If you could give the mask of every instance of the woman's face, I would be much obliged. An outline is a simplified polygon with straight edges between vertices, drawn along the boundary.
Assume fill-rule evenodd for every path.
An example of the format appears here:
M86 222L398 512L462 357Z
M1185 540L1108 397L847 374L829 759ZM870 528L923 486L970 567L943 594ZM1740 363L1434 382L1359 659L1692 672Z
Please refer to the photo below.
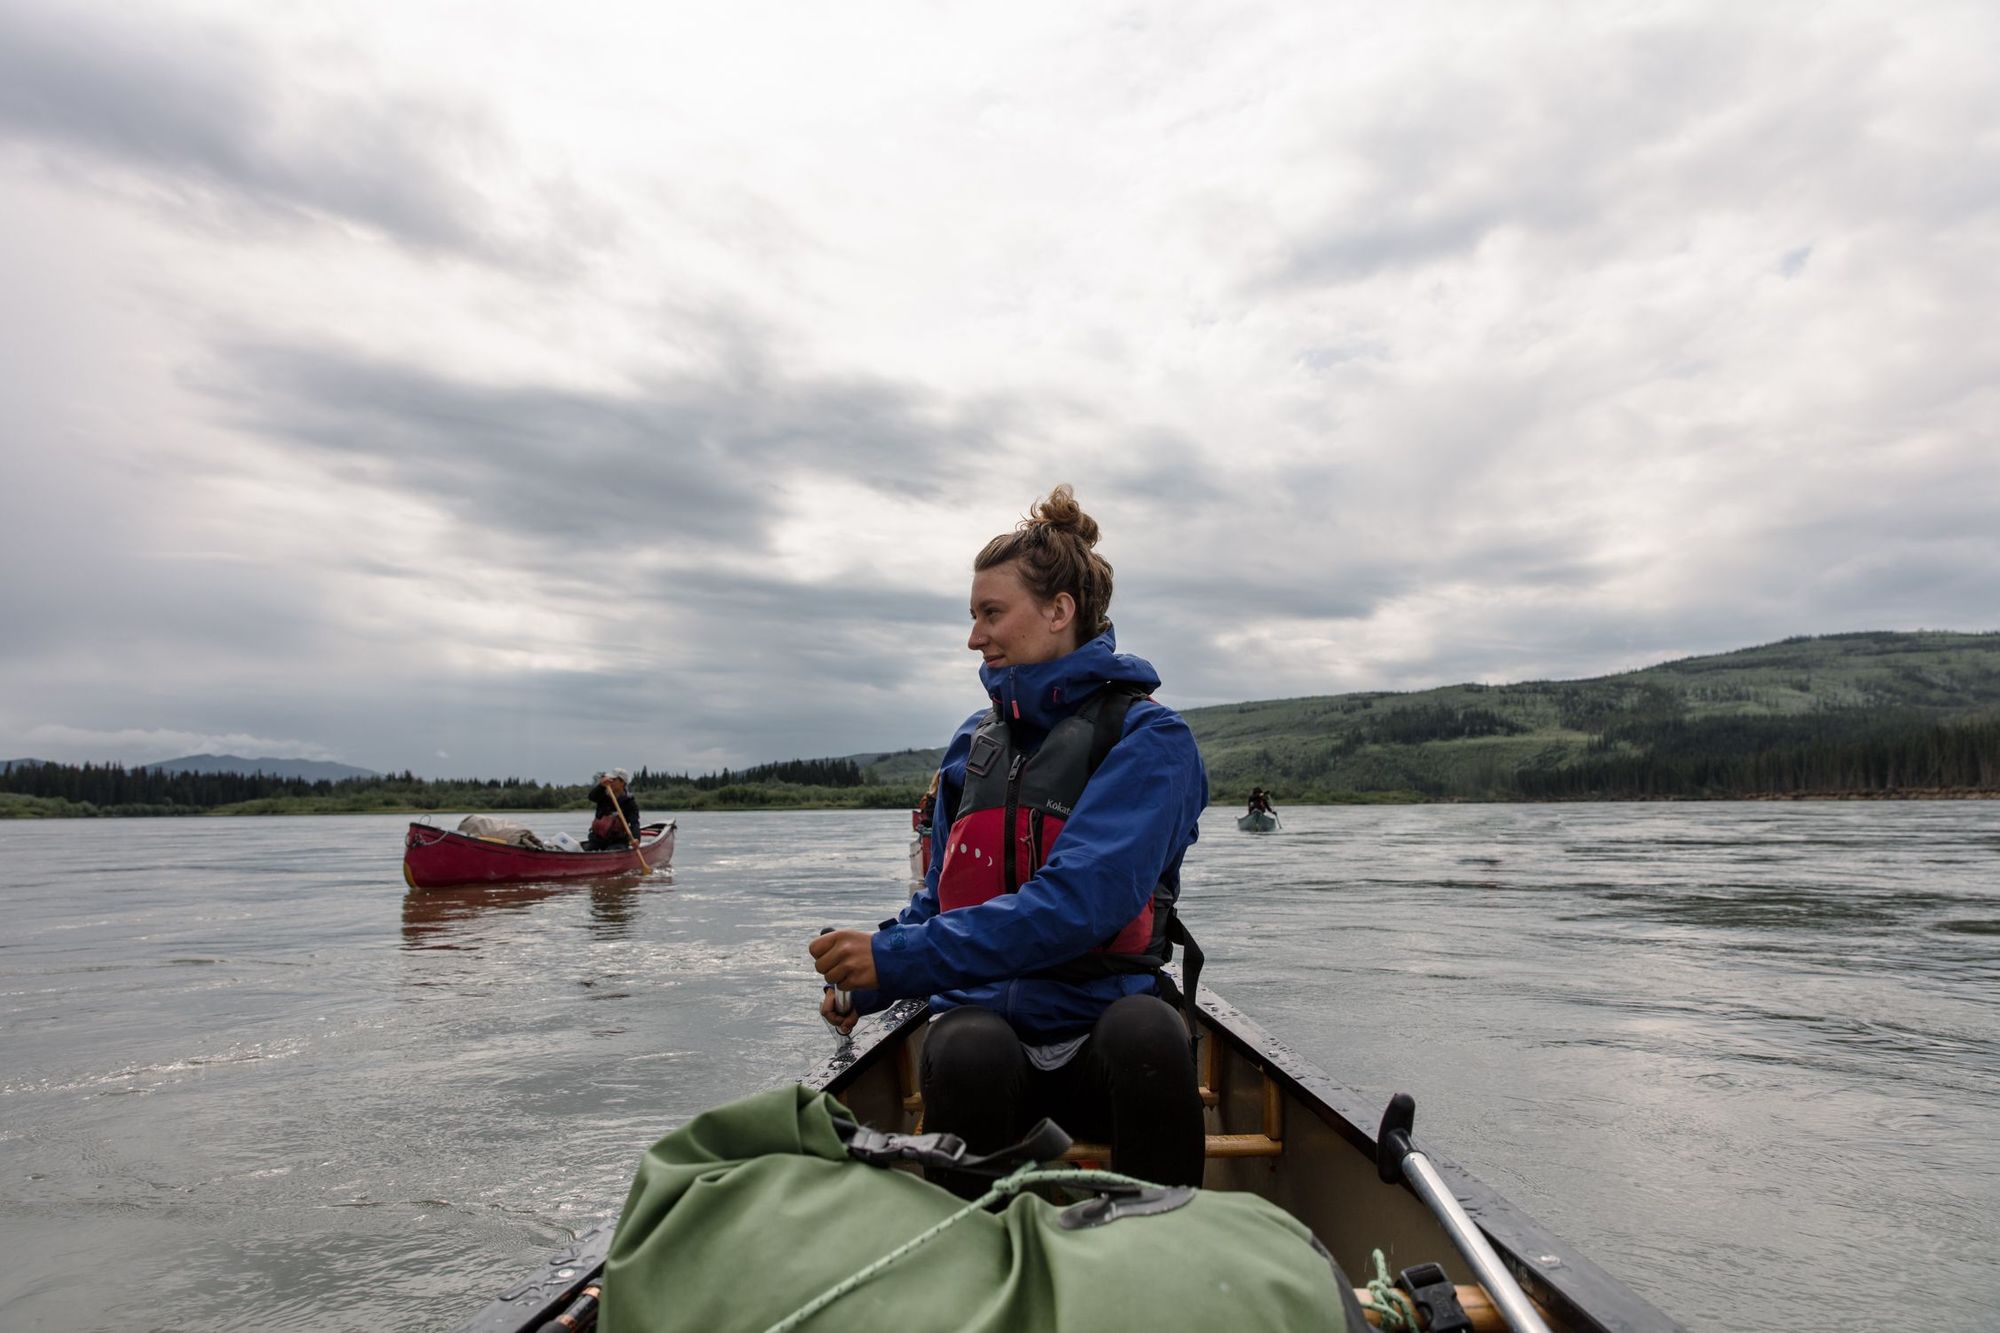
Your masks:
M1016 562L1011 562L974 573L970 605L972 625L967 647L980 654L985 664L997 668L1051 661L1077 649L1075 601L1068 593L1059 593L1048 603L1037 602L1021 579Z

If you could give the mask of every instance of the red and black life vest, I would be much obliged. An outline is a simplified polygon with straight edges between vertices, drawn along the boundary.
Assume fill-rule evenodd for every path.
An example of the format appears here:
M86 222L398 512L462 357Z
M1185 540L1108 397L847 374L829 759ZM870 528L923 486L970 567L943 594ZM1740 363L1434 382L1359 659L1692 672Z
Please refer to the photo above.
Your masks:
M974 906L1018 889L1044 865L1092 775L1122 734L1126 714L1138 693L1116 683L1101 688L1077 712L1057 723L1031 756L1015 746L1010 726L995 708L972 735L963 784L938 881L940 911ZM1079 958L1035 974L1065 980L1155 970L1171 958L1169 935L1177 889L1163 880L1156 884L1149 902L1111 938Z

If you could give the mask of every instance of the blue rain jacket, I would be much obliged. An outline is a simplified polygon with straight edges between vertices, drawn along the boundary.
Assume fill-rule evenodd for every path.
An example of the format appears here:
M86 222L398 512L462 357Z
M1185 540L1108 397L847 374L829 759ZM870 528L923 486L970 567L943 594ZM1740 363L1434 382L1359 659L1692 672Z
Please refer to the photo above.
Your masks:
M928 996L935 1011L971 1004L999 1013L1028 1042L1046 1042L1083 1034L1114 999L1155 989L1153 974L1114 975L1072 983L1028 975L1075 958L1108 941L1142 909L1158 881L1178 892L1182 857L1198 835L1198 820L1209 799L1205 769L1190 728L1176 712L1146 698L1132 703L1120 738L1090 780L1041 870L1015 893L949 912L940 912L937 888L973 733L988 714L976 712L958 729L943 759L929 870L923 887L897 917L882 924L871 945L880 989L854 996L863 1013L900 998ZM1116 651L1114 634L1108 630L1069 655L1043 663L979 671L990 698L1013 722L1017 744L1032 752L1049 730L1109 682L1129 682L1152 691L1160 679L1148 661Z

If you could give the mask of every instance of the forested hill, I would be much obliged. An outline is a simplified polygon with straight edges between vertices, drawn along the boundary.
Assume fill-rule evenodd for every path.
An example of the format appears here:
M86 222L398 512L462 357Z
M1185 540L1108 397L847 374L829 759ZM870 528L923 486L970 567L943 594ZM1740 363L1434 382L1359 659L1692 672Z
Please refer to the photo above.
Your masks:
M1374 692L1243 703L1185 710L1207 762L1217 800L1236 800L1258 784L1291 801L1711 797L2000 789L2000 634L1880 632L1801 638L1599 678L1490 686L1466 684L1408 693ZM872 781L921 782L942 755L939 749L856 756Z
M1187 710L1220 800L1263 784L1281 799L1598 799L2000 790L2000 633L1882 632L1802 638L1600 678L1490 686L1467 684L1410 693L1365 693L1237 704Z

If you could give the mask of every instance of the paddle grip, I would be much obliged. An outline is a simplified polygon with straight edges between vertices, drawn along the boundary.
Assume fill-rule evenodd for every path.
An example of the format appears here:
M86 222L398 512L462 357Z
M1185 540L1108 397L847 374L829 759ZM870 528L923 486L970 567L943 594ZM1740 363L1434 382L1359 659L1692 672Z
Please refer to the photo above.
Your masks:
M828 983L823 983L823 990L832 991L834 998L833 1003L834 1011L843 1016L853 1012L854 1003L850 992ZM835 928L828 925L819 931L821 936L833 932Z
M1379 1178L1386 1184L1398 1184L1404 1177L1403 1163L1413 1150L1411 1138L1415 1107L1414 1098L1409 1094L1400 1092L1394 1095L1384 1115L1377 1137L1377 1162Z

